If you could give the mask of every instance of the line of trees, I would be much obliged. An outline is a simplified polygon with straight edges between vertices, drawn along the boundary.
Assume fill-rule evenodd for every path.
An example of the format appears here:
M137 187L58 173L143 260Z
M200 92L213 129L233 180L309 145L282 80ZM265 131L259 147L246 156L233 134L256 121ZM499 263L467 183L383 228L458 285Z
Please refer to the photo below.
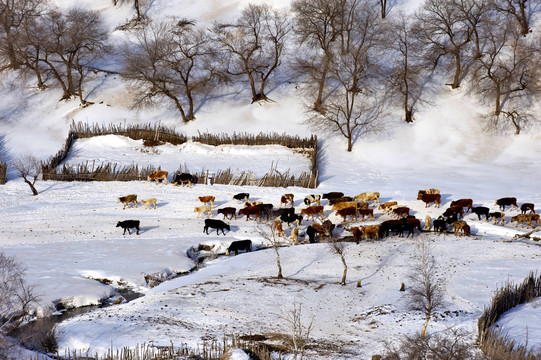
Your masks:
M215 22L210 28L202 28L192 19L178 18L161 22L139 21L126 31L126 41L112 47L100 13L76 8L62 12L43 0L0 0L0 71L14 70L34 75L39 89L54 85L62 88L62 99L79 98L82 105L89 104L83 93L87 80L106 58L115 58L120 63L119 72L133 87L137 105L155 104L165 99L175 107L184 123L194 120L197 111L209 97L223 91L224 85L241 84L250 90L251 102L269 101L269 84L288 81L299 83L308 104L309 121L313 126L339 133L347 140L347 150L351 151L356 140L369 133L383 130L382 120L395 108L402 109L403 121L414 122L416 109L428 96L428 88L445 84L452 89L463 87L493 109L486 116L487 129L513 129L517 135L535 119L528 110L541 89L539 62L541 58L540 32L532 32L532 20L541 8L536 2L525 0L426 0L415 13L407 14L393 10L400 0L293 0L287 11L256 3L248 5L234 22ZM113 0L114 4L132 4L136 12L135 20L144 19L143 1Z

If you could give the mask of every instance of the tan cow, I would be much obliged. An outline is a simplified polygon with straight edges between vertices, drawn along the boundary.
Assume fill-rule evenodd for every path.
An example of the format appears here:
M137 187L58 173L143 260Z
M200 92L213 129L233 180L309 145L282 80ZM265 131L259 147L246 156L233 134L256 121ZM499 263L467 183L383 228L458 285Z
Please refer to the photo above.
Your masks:
M212 209L210 205L203 205L194 208L194 212L196 212L198 213L197 217L201 216L199 215L205 215L203 214L207 213L207 218L209 218L212 214Z
M147 176L147 180L150 181L155 180L157 185L159 182L159 180L163 180L163 184L167 184L168 171L154 171L154 172Z
M513 216L511 219L511 223L515 222L517 223L516 227L518 227L518 226L521 222L523 228L526 224L527 227L533 227L532 223L532 219L531 214L518 214L520 215Z
M282 222L280 218L281 217L277 217L274 222L274 227L278 235L278 236L285 237L285 234L282 226Z
M365 239L374 238L377 240L379 239L379 225L366 225L368 226L364 226L361 228L363 232Z
M145 205L145 207L149 209L150 209L153 205L155 210L157 207L157 199L155 198L148 198L150 199L145 199L140 201L141 205Z
M373 205L377 204L381 205L380 200L380 193L378 192L365 192L355 196L354 200L355 199L357 201L366 201L366 202L370 201L374 201Z
M332 210L334 211L338 211L342 209L353 207L357 208L357 202L355 201L345 201L343 202L339 202L332 205Z
M379 209L382 209L384 213L389 212L391 207L393 206L397 206L398 205L397 201L389 201L382 204L380 204Z

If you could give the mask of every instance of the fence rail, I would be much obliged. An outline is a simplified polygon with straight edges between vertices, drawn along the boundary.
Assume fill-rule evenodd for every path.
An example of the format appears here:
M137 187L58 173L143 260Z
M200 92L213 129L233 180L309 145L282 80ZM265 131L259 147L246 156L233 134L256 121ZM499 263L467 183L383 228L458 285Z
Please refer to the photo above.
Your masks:
M155 126L148 124L141 127L130 125L126 126L118 125L91 125L79 123L72 123L67 139L63 148L47 162L42 164L42 170L43 180L74 181L124 181L145 180L150 173L156 170L162 170L150 166L143 168L136 164L121 167L117 164L105 163L96 166L95 161L91 165L87 163L76 166L67 166L63 163L67 157L75 139L112 134L126 136L136 140L143 140L146 146L153 146L166 142L177 146L189 140L185 135L177 133L173 130L160 126ZM219 170L213 173L206 171L193 174L199 179L198 183L213 184L243 185L283 187L295 186L315 189L318 185L317 156L317 137L312 135L309 139L296 136L280 135L276 133L254 135L245 133L232 135L222 134L217 135L206 133L194 137L190 140L214 146L226 144L237 145L266 145L273 144L301 150L309 157L311 163L309 171L296 175L289 174L289 170L281 174L277 169L271 166L271 170L261 178L248 171L244 171L239 174L234 174L231 169Z

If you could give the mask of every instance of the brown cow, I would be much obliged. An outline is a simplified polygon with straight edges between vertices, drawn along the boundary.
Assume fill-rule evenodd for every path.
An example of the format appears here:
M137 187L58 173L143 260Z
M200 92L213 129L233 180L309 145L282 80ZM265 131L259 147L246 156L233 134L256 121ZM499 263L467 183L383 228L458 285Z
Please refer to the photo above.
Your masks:
M315 215L319 215L323 220L324 216L324 207L322 206L310 206L304 209L301 209L300 214L301 216L305 215L313 220Z
M429 189L419 190L418 193L417 200L421 200L421 196L424 194L440 194L440 190L435 188L431 188Z
M473 200L471 199L458 199L460 200L453 201L451 202L450 207L460 206L461 208L467 207L466 213L467 212L473 208Z
M250 216L253 215L254 217L254 221L259 219L261 222L261 216L262 214L261 207L257 206L249 206L251 207L246 207L239 210L238 213L239 216L245 215L246 217L246 221L250 220Z
M155 180L157 185L159 182L159 180L163 180L164 184L167 184L167 180L168 172L166 171L154 171L154 172L147 176L147 180L150 181Z
M345 222L346 221L348 216L349 216L353 219L351 220L357 220L357 208L355 207L348 207L336 211L336 214L339 216L343 217L343 221Z
M352 231L356 244L358 244L361 239L362 241L363 231L358 227L354 227L352 230Z
M462 218L464 215L464 210L462 206L453 206L455 207L450 207L444 211L445 212L441 215L446 218L449 217L457 216L457 218Z
M373 209L359 209L358 212L361 217L362 217L362 221L366 220L365 219L365 217L369 217L373 220L374 220Z
M393 213L399 218L405 217L410 215L409 212L411 210L407 207L404 206L396 208L393 209Z
M423 194L422 193L420 201L421 199L425 204L425 208L430 206L431 203L435 203L435 207L440 207L441 203L441 195L439 194Z
M117 202L123 203L124 205L123 209L127 208L126 207L126 206L133 207L134 204L136 208L137 207L138 207L137 195L135 194L131 194L129 195L128 195L117 198Z
M229 220L233 219L234 216L235 220L237 218L236 213L236 208L232 207L225 207L217 210L217 214L223 214L225 220L226 216Z
M285 194L281 197L281 201L280 208L283 204L286 208L289 204L292 208L294 205L294 194L288 193L289 194Z
M202 196L200 197L197 198L203 203L206 204L209 203L213 208L214 206L215 197L213 196Z

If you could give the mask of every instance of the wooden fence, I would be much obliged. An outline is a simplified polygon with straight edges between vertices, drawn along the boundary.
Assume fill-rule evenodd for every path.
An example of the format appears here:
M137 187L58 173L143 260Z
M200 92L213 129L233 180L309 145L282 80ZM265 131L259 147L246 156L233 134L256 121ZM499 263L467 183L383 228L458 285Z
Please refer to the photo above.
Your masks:
M269 346L264 343L244 338L248 337L229 336L231 337L224 337L221 341L218 339L204 342L194 349L189 348L186 344L179 347L172 346L165 346L159 347L147 345L141 345L134 348L111 349L103 356L86 352L74 350L66 350L62 356L59 352L53 357L57 359L70 360L167 360L188 359L217 360L224 359L223 355L230 349L234 349L239 348L244 350L255 358L262 360L283 360L282 350L275 351ZM32 356L27 360L45 360L51 358L47 356L39 354Z
M508 283L503 287L498 290L492 299L490 307L484 309L483 315L478 320L478 340L479 346L483 352L491 358L532 360L539 359L532 351L528 351L525 345L517 345L515 341L509 339L508 335L503 335L500 329L495 329L494 325L503 314L515 306L528 302L541 295L541 277L532 273L519 285Z
M2 185L6 183L7 179L7 164L2 162L0 162L0 185Z
M72 167L61 164L65 161L73 144L76 139L112 134L127 136L135 140L143 139L146 146L153 146L166 142L175 145L183 144L189 139L184 135L178 134L174 130L159 126L145 125L141 127L131 126L103 126L72 123L69 133L63 148L46 163L42 163L42 172L43 180L73 181L124 181L145 180L150 173L158 169L151 167L141 168L136 164L122 167L117 164L103 163L98 165L94 163L87 163ZM309 157L311 163L309 171L296 175L291 175L288 171L281 173L272 166L270 171L260 178L248 171L244 171L239 174L234 174L230 169L213 172L205 171L193 174L199 179L198 183L211 184L245 185L283 187L294 186L310 188L316 188L318 184L317 157L317 137L312 135L308 140L297 136L279 135L275 133L254 135L250 134L223 134L215 135L206 133L193 137L191 140L214 146L223 144L240 145L267 145L272 144L284 146L290 148L299 149Z

